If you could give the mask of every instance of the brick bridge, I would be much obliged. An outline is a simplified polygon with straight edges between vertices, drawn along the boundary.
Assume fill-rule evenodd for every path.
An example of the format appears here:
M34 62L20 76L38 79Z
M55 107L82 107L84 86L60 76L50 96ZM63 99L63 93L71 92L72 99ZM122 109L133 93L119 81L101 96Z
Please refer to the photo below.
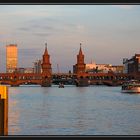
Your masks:
M13 86L17 86L27 84L32 84L44 86L50 86L53 84L59 84L57 83L62 82L65 84L75 84L76 86L76 81L78 82L83 79L85 82L86 80L90 83L88 84L100 84L111 85L113 82L118 84L118 85L125 81L126 80L134 79L135 78L133 75L123 74L105 73L95 73L91 74L87 73L76 74L62 73L58 73L60 74L55 73L51 75L43 73L38 74L32 73L23 73L25 74L17 73L0 73L0 82L1 84L5 84Z
M34 84L44 86L51 86L51 77L48 77L48 75L43 74L27 73L22 74L20 73L0 73L0 82L1 84L5 84L13 86L17 86L27 84Z
M136 77L135 75L130 74L116 73L118 74L112 73L80 73L76 74L62 73L56 74L58 73L54 73L53 75L52 73L52 83L58 84L59 82L63 82L65 84L77 84L81 81L86 82L87 80L87 85L92 85L96 84L97 85L102 84L111 86L116 85L121 85L124 81L132 79L138 79L139 81L140 77Z

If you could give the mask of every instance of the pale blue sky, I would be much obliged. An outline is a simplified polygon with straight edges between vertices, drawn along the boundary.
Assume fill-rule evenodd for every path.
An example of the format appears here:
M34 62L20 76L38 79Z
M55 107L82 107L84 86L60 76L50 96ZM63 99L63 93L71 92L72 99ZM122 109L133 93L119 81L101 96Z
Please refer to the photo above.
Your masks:
M15 43L18 45L18 50L19 56L18 67L29 67L33 66L33 62L37 59L41 59L44 52L45 43L47 40L49 53L51 56L51 60L53 71L56 72L57 70L57 64L59 64L59 68L61 72L68 72L68 70L72 70L73 66L76 62L76 58L79 51L80 41L82 44L82 48L85 55L85 63L90 63L91 59L99 64L103 64L103 63L115 65L122 65L122 59L126 57L130 58L136 53L140 53L140 46L139 48L140 40L140 5L0 5L0 69L1 73L5 71L5 48L6 44Z

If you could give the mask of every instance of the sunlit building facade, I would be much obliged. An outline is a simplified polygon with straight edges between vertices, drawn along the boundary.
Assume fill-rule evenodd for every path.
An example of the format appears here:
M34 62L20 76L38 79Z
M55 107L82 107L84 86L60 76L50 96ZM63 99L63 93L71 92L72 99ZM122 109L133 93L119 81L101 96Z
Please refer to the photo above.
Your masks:
M26 68L24 68L24 73L34 73L34 68L30 67Z
M112 66L112 64L100 64L93 63L89 64L86 64L86 72L92 72L92 73L96 72L100 73L98 72L105 73L111 72L116 73L123 73L124 67L123 65L118 65Z
M14 72L17 67L18 61L17 46L16 44L9 44L11 45L7 45L6 48L6 71L7 73L11 73Z

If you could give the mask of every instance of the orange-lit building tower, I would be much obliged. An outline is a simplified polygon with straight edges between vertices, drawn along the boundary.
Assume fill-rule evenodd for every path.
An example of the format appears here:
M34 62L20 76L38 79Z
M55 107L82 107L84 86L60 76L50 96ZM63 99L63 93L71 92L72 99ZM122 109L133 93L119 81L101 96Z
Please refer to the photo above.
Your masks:
M46 48L45 46L45 51L43 55L43 61L41 65L42 65L42 73L45 74L49 74L47 75L52 74L52 70L50 60L50 55L48 53L47 47L47 43L45 44Z
M18 58L17 45L15 44L9 44L11 45L7 45L6 48L6 71L7 73L11 73L14 72L17 67L18 63Z
M86 64L84 62L84 56L81 48L81 44L80 42L80 47L79 54L77 56L77 65L76 63L73 67L73 73L84 73L85 72L85 68Z

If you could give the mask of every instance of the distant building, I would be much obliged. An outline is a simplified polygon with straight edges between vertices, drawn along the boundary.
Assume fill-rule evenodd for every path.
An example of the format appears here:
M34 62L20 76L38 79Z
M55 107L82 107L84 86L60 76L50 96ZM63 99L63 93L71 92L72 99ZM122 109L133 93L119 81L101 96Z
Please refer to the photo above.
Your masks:
M14 72L17 67L18 61L17 46L16 44L9 44L11 45L7 45L6 48L6 71L7 73L11 73Z
M26 68L16 68L14 72L17 73L34 73L34 68L28 67Z
M34 73L34 68L33 68L27 67L29 68L24 68L24 73Z
M111 72L111 69L112 65L110 64L96 64L96 68L97 67L99 72L108 73L110 70Z
M86 64L85 69L86 73L88 71L94 71L96 68L96 63L94 62L89 63L91 64Z
M86 65L86 72L89 72L98 73L96 72L100 73L98 72L105 73L111 72L118 73L123 73L123 68L124 70L123 66L124 67L123 65L119 65L113 66L110 64L97 64L94 62L95 63L87 64Z
M85 72L86 63L85 65L84 60L84 56L81 48L81 44L80 42L80 47L79 54L77 56L77 64L73 65L73 73L81 73Z
M25 68L17 68L16 71L18 73L24 73Z
M125 73L132 74L136 74L136 75L140 74L140 54L135 54L136 55L131 58L132 59L125 58L123 59L124 69L125 69Z
M128 58L124 58L123 61L124 71L122 72L127 74L128 72Z
M113 66L112 66L111 70L115 73L124 73L124 66L122 65L115 65Z
M17 73L34 73L34 68L29 67L27 68L18 68L14 71Z
M108 73L109 70L111 70L111 66L113 65L109 64L99 64L93 63L91 64L86 64L86 72L99 72Z
M34 62L34 73L42 73L42 65L41 67L42 60L36 60L38 61Z

